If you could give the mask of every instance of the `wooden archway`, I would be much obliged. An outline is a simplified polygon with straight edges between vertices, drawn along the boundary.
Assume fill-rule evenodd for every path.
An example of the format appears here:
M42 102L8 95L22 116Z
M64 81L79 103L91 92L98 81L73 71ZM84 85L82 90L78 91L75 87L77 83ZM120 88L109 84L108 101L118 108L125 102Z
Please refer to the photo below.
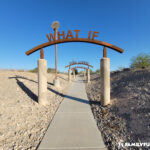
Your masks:
M82 69L88 69L88 68L81 66L76 66L72 68L70 68L71 70L79 68Z
M71 76L70 75L72 69L74 78L74 80L76 75L75 74L75 69L80 68L80 69L84 69L85 71L83 75L85 80L85 78L87 79L87 83L91 82L90 81L90 71L89 67L77 66L75 66L71 68L69 66L68 75L68 80L70 81L71 80ZM88 77L86 77L86 76L87 76Z
M52 41L47 42L37 46L31 49L26 52L26 55L29 55L45 47L51 46L51 45L63 43L76 42L82 42L95 44L104 46L105 47L111 48L112 49L120 53L123 53L124 50L112 44L105 42L97 40L95 40L84 38L75 38L71 39L60 39Z
M89 64L89 63L85 61L81 61L77 62L76 61L72 61L72 63L71 61L69 65L65 66L65 68L69 67L69 68L74 65L80 65L78 64L83 65L84 65L88 67L87 70L89 67L93 68L93 66ZM81 67L82 67L82 66L81 65Z
M104 106L110 103L110 66L109 68L110 64L109 58L107 58L107 48L109 48L116 51L116 52L123 53L124 51L123 49L118 47L114 45L103 41L95 40L94 38L99 36L96 35L100 32L95 32L94 30L93 35L91 39L91 31L89 31L89 35L88 38L78 38L78 32L80 32L80 30L74 30L76 34L75 38L70 30L69 30L66 37L64 31L62 33L58 32L58 40L57 38L56 31L55 29L54 35L54 37L53 34L50 34L50 37L47 35L49 42L44 43L37 46L31 49L26 52L26 55L29 55L39 50L41 50L41 58L43 58L44 57L42 48L44 48L52 45L64 43L75 42L79 42L90 43L99 45L104 46L103 51L103 59L101 59L101 68L102 92L102 97L103 101L102 105L104 105ZM44 61L46 60L39 59L39 63L41 60L42 65L40 66L44 67L45 72L46 72L46 68L44 64L45 63ZM46 85L47 83L44 77L40 85L43 85L43 83ZM57 62L56 55L57 53L55 48L55 61L56 63ZM56 80L57 78L57 66L56 68ZM88 64L88 72L90 66ZM46 86L45 85L45 91L47 90ZM64 39L60 39L61 36ZM44 69L39 69L40 71ZM39 95L43 92L38 92L40 93ZM43 74L40 75L43 77ZM71 64L74 65L76 64ZM79 62L78 64L80 64ZM70 64L69 66L71 66ZM51 40L52 39L54 40ZM70 71L70 68L69 69Z

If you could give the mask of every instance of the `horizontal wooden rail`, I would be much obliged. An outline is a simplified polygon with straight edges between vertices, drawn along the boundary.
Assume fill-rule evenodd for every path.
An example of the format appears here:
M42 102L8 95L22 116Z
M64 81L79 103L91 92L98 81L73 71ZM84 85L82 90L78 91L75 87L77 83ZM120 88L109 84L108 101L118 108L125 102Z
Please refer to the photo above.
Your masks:
M69 67L73 65L77 65L80 64L81 65L85 65L92 68L94 67L91 65L78 62L75 63L71 64L70 64L66 66L65 67L65 68Z
M116 46L109 43L97 40L95 40L84 38L74 38L72 39L61 39L54 41L44 43L35 47L31 49L26 52L26 55L29 55L37 51L37 50L41 50L39 49L50 46L56 44L71 42L83 42L95 44L104 46L112 49L120 53L123 53L124 51L124 50Z
M75 66L77 67L69 68L72 70L77 68L84 69L90 69L85 67L79 66Z

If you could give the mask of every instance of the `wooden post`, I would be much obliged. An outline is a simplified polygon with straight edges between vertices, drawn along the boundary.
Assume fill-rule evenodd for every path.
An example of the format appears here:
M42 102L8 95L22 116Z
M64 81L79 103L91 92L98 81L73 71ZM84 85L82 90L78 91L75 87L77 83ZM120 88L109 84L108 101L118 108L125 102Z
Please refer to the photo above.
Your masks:
M40 59L44 59L44 52L43 47L40 51Z
M107 49L108 48L104 47L103 52L103 57L106 58L107 58Z

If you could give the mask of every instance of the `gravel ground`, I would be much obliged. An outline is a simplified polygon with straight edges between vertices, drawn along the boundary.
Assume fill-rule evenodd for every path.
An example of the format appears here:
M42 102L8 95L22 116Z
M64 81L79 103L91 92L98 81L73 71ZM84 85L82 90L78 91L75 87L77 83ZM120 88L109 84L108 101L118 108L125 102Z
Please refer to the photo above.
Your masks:
M91 84L87 85L86 89L87 89L88 98L90 99L91 107L99 129L101 132L105 143L109 150L124 150L135 149L140 150L138 149L146 150L150 149L150 89L150 70L146 70L142 69L143 70L127 70L111 73L111 104L103 108L100 104L101 101L100 76L99 74L93 74L91 77ZM149 143L149 147L145 146L140 147L138 146L125 146L125 143L137 143L141 143L145 142ZM119 143L124 144L119 147Z
M37 78L37 74L28 72L10 71L0 71L0 150L32 150L36 149L39 143L43 137L49 124L53 117L57 109L63 98L62 94L67 90L70 85L67 80L68 76L63 74L59 75L60 80L62 88L58 89L53 86L52 82L54 78L54 74L48 74L48 92L47 97L49 100L49 106L43 107L45 106L40 106L37 102L38 87Z

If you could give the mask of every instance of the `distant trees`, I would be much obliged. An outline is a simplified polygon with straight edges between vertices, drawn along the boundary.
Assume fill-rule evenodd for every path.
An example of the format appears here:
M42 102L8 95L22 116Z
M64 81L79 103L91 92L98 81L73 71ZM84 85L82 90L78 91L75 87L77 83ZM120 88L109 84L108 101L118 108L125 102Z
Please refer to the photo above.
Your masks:
M90 69L90 74L93 74L94 73L92 69Z
M75 67L75 75L79 74L78 73L78 71ZM72 74L73 76L73 71Z
M48 68L47 71L47 73L55 73L55 69L53 68ZM31 70L29 70L29 72L36 73L38 72L38 68L37 67ZM56 72L59 73L59 71Z
M38 72L38 68L33 68L35 69L29 70L29 72L36 73Z
M75 74L77 75L78 74L78 70L76 68L75 70Z
M142 69L150 67L150 55L142 53L138 54L135 58L134 56L131 60L131 64L130 67L133 68L144 68Z

